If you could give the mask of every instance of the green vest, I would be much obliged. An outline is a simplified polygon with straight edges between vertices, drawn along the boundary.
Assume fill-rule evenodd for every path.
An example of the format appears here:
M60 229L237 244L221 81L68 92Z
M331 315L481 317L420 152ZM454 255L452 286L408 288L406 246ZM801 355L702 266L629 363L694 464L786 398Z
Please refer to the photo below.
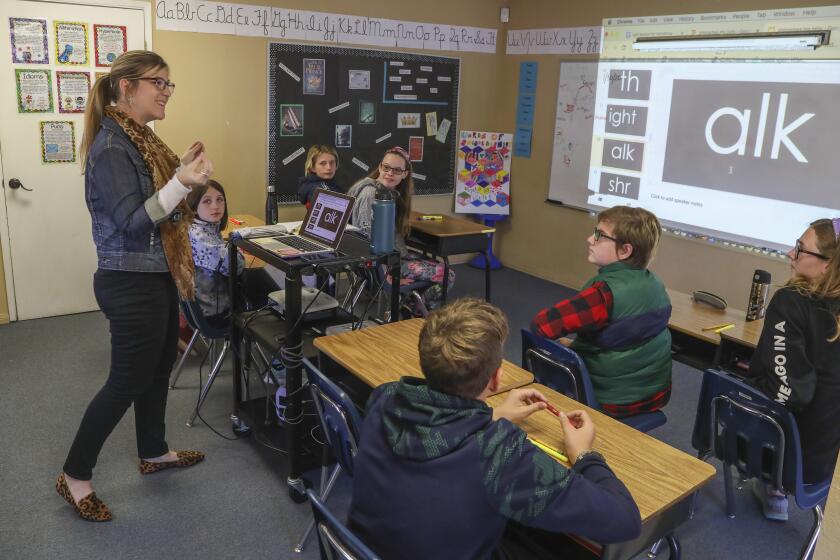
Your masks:
M646 269L632 268L620 261L601 268L598 274L585 285L584 289L599 281L605 281L614 296L609 326L596 333L578 335L571 347L581 356L588 368L597 400L603 404L627 404L642 401L671 385L671 336L667 326L671 305L663 284L655 275Z

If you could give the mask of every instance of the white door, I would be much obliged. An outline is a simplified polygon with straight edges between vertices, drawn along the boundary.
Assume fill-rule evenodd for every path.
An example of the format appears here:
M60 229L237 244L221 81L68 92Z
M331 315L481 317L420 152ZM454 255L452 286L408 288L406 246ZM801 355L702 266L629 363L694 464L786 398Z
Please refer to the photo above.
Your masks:
M96 267L95 247L92 240L91 221L84 201L84 180L78 152L83 130L83 113L60 112L83 100L72 96L74 84L84 86L80 73L87 73L92 84L98 72L107 72L109 68L97 66L93 25L111 26L100 31L100 45L107 45L106 39L120 38L119 26L125 27L127 50L151 48L149 3L130 0L91 0L85 3L51 2L36 0L1 0L0 5L0 143L0 176L3 194L0 200L0 236L11 321L97 310L92 287L92 277ZM43 71L49 76L52 109L46 112L18 112L19 97L31 99L29 108L38 108L38 79L46 77L44 73L24 74L18 80L16 70ZM62 124L44 125L48 135L46 155L42 154L42 121L70 121L74 126L75 161L43 163L44 158L64 158L61 138L70 128ZM46 21L48 63L31 63L39 57L36 37L40 24L11 18ZM69 50L64 46L80 40L82 28L83 23L87 39L87 61L77 58L82 49ZM61 52L56 52L57 22L68 22L59 26L62 41ZM64 100L59 99L57 72L62 74ZM15 55L11 34L13 23L19 49ZM60 58L77 64L60 64ZM12 61L16 57L29 63ZM24 91L18 93L19 83Z

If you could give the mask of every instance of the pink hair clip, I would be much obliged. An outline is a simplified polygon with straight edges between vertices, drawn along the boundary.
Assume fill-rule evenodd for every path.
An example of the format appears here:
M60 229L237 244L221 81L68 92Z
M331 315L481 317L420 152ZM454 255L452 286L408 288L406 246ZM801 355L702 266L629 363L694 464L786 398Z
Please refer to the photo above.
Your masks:
M406 161L410 161L410 157L407 151L403 148L399 146L395 146L388 149L385 153L396 153L402 156Z

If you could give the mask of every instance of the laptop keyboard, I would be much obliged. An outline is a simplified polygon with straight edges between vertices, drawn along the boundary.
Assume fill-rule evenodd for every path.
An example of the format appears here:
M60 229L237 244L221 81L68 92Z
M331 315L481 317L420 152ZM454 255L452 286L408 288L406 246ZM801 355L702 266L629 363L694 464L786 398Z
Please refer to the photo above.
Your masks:
M304 252L308 252L330 250L327 247L307 240L298 236L277 236L279 237L274 237L274 239L297 250Z

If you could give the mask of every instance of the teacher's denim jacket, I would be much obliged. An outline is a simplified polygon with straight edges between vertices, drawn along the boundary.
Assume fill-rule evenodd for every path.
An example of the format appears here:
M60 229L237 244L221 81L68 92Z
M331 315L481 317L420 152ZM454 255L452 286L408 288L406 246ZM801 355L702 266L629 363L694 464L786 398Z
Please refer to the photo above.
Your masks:
M85 196L92 222L92 231L100 269L146 272L165 272L169 271L162 247L158 225L169 218L158 200L152 177L141 155L124 131L113 119L105 116L88 154L85 169Z

